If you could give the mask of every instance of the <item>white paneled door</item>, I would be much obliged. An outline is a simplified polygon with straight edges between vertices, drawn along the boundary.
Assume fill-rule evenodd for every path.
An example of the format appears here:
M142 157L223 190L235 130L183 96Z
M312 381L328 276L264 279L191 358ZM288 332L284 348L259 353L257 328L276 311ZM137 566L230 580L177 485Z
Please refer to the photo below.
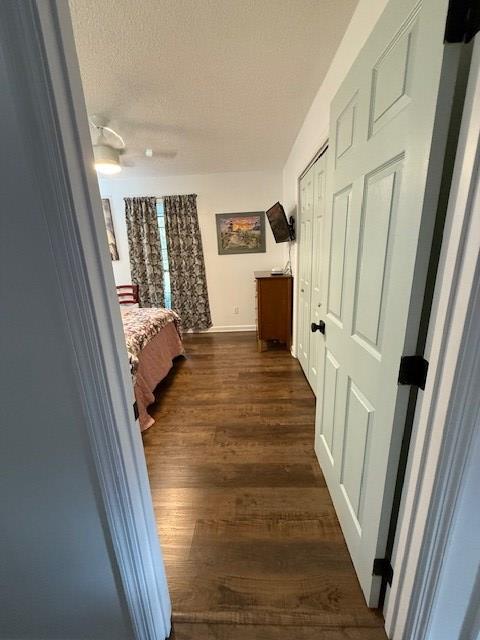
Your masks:
M325 234L328 240L323 267L326 277L326 303L319 294L319 320L325 321L325 336L317 335L322 346L318 358L318 385L315 447L368 605L377 606L380 578L372 576L373 561L384 553L404 418L405 388L398 388L399 362L409 338L414 285L421 280L421 268L414 269L418 252L429 252L428 230L435 215L435 204L426 195L426 185L442 161L442 157L430 157L439 94L447 0L391 0L340 88L331 106Z
M300 218L299 241L299 253L300 257L299 264L298 314L297 341L298 357L304 372L308 375L310 341L310 307L312 264L313 203L313 166L300 181Z
M321 350L325 347L321 331L324 315L325 298L324 294L325 288L323 262L323 256L325 252L324 241L324 226L325 222L327 150L312 166L313 172L313 223L311 292L309 322L309 326L307 330L311 331L309 347L309 354L307 378L313 391L317 394L318 364L321 358Z

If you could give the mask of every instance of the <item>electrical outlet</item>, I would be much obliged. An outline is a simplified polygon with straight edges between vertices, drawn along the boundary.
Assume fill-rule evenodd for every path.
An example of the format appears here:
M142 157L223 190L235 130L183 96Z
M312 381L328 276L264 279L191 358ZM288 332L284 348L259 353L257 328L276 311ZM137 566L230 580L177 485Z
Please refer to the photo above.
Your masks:
M234 314L237 315L239 314L239 308L240 307L236 306L234 308Z

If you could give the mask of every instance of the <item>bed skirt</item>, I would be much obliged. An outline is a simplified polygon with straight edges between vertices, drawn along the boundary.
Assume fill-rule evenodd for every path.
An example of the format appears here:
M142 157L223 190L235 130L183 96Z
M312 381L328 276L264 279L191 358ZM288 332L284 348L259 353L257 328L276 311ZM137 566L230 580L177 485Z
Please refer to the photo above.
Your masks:
M139 360L134 389L139 415L139 421L142 432L153 424L154 420L148 412L148 408L155 400L154 391L156 387L165 377L172 367L174 358L184 353L183 344L173 321L162 328L157 335L152 338L141 351Z

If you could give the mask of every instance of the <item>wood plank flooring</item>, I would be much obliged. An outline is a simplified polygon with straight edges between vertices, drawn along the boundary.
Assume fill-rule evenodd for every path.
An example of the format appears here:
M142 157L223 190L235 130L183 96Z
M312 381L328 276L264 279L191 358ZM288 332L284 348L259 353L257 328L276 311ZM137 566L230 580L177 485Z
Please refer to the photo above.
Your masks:
M297 361L282 349L257 353L254 333L202 334L184 336L188 359L177 361L169 377L160 385L154 411L155 423L143 437L159 536L161 541L173 607L174 634L175 640L386 640L380 613L367 609L320 469L313 450L315 400Z

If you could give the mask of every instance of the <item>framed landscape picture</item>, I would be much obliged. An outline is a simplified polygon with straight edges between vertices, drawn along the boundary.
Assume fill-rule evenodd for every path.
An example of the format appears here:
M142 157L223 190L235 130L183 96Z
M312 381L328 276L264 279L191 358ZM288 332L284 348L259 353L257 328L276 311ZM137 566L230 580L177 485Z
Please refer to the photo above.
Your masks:
M111 211L110 203L110 199L102 199L102 203L103 211L107 233L107 236L110 253L111 260L115 261L119 260L119 256L117 247L116 240Z
M216 214L217 238L219 255L241 254L248 253L261 253L266 251L265 228L265 212L248 212L246 213L224 213Z

